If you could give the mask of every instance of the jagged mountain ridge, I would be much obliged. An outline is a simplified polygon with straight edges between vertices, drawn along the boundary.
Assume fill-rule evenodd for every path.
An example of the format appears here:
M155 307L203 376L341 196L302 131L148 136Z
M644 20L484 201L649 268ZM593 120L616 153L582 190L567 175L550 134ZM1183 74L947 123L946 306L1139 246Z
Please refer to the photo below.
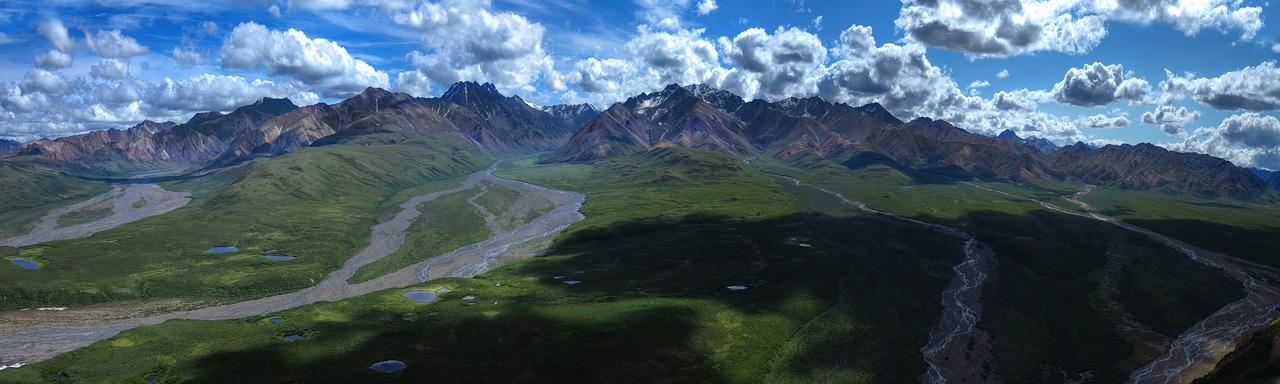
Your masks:
M19 147L22 143L17 141L4 139L0 139L0 153L8 151Z
M417 98L410 95L372 88L333 105L323 103L299 108L289 100L265 98L229 113L212 112L198 113L184 124L145 122L126 130L103 130L51 140L37 140L26 144L14 152L18 155L37 156L98 167L124 163L146 168L167 165L227 165L253 158L279 156L338 135L347 136L388 132L398 132L412 135L441 132L459 134L479 147L499 153L544 151L557 148L578 128L597 115L598 111L588 105L534 107L517 96L503 96L492 84L456 83L440 98Z
M264 98L250 105L242 106L229 113L209 112L197 114L185 123L177 124L171 122L159 123L147 121L125 130L108 129L51 140L36 140L27 143L14 152L19 155L31 155L72 162L99 168L107 168L125 163L133 165L148 164L193 164L203 162L226 151L232 142L275 116L298 109L289 99Z
M300 108L287 99L263 99L228 113L199 113L183 124L144 122L125 130L104 130L52 140L37 140L23 144L10 153L67 161L98 168L119 168L121 163L143 168L162 165L231 164L251 158L278 156L310 145L341 141L331 138L388 132L408 134L447 133L461 135L477 146L496 153L525 153L555 150L546 161L581 161L667 146L699 147L752 156L766 150L782 161L807 152L854 168L878 164L911 168L953 168L980 177L1026 180L1073 177L1093 183L1136 189L1154 189L1243 196L1271 190L1265 181L1223 160L1201 155L1171 152L1148 145L1094 148L1078 143L1069 153L1050 152L1052 143L1042 139L1023 139L1007 133L995 138L971 133L943 121L924 118L905 123L876 103L856 107L815 97L746 102L735 94L703 85L671 85L660 91L637 95L603 113L586 104L537 107L517 96L503 96L492 84L456 83L439 98L419 98L374 88L331 106L323 103Z
M651 147L649 133L652 129L651 125L620 103L616 103L588 123L570 138L569 142L589 143L590 147L565 145L548 157L560 161L579 161L603 158L616 153L628 153L641 151Z
M1223 194L1241 197L1271 193L1266 183L1231 163L1206 155L1172 152L1150 145L1093 148L1082 143L1064 149L1043 138L1021 138L1009 131L993 137L972 133L944 121L921 118L905 123L876 102L858 107L829 102L819 97L793 98L772 102L761 100L746 102L731 93L704 85L685 86L671 85L659 92L642 94L612 107L543 161L579 161L629 153L667 145L708 148L740 153L740 148L751 147L769 152L782 161L805 152L838 161L851 168L888 163L894 167L960 169L976 177L992 177L1018 181L1075 178L1092 183L1131 189L1153 189L1209 195ZM716 119L717 126L690 129L703 137L714 137L719 141L669 140L670 133L688 127L675 127L693 109L706 119ZM648 130L647 143L633 133L638 129Z
M1046 154L1052 154L1062 148L1061 147L1049 140L1034 136L1030 136L1026 138L1021 137L1011 130L1006 130L995 136L998 138L1008 138L1021 144L1029 146L1038 150Z
M714 106L683 87L673 84L659 92L639 94L621 104L649 123L649 145L671 145L713 149L746 155L756 153L758 150L747 135L741 122L721 110L729 105ZM725 101L733 103L735 99L731 98Z
M774 156L784 160L803 152L834 158L861 151L870 151L908 164L937 163L962 167L978 173L1019 180L1045 177L1052 173L1029 148L966 132L944 123L925 119L906 125L877 103L858 107L828 102L819 97L791 98L774 103L761 100L746 102L730 93L701 85L683 87L671 85L659 92L641 94L611 108L614 112L589 125L591 134L578 134L546 161L577 161L627 153L657 146L673 145L714 149L746 155L765 149L777 149ZM629 137L619 125L625 115L617 109L625 109L647 125L648 142L619 144L618 137ZM690 120L706 124L689 124Z

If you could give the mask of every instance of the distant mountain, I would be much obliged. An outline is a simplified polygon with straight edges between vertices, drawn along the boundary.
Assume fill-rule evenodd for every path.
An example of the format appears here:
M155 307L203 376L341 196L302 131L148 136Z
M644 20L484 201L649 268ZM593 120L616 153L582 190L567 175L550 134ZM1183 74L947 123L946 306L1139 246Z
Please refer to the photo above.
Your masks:
M918 118L897 129L882 130L869 141L906 164L935 164L955 166L980 176L991 176L1021 181L1052 177L1055 173L1041 158L1042 154L1034 149L1011 141L993 138L968 132L942 120Z
M387 132L400 132L412 134L423 134L433 132L457 132L456 127L420 100L403 93L394 93L376 88L368 88L362 93L334 105L322 103L301 108L271 119L236 139L228 149L211 162L215 165L227 165L253 158L279 156L313 144L339 133L348 136Z
M598 159L614 155L638 152L651 147L649 132L653 129L647 122L621 103L616 103L584 126L566 144L545 159L552 161L578 161Z
M1136 145L1109 145L1096 149L1091 149L1082 144L1067 146L1047 158L1049 163L1069 175L1090 183L1110 185L1128 189L1150 189L1213 195L1245 197L1266 193L1272 188L1253 174L1223 159L1201 154L1173 152L1151 144L1144 143Z
M879 120L892 125L901 125L905 123L896 117L881 105L881 104L873 102L859 107L853 107L846 104L840 104L850 110Z
M518 96L504 97L492 84L456 83L440 98L425 99L373 88L333 105L323 103L300 108L288 100L266 98L226 114L215 112L198 113L184 124L144 122L127 130L105 130L51 140L39 140L23 145L16 153L79 163L98 168L145 168L164 164L187 165L202 164L218 166L232 164L254 158L279 156L310 145L334 143L355 136L382 133L413 135L441 132L459 134L477 146L498 153L515 153L543 151L559 148L570 136L600 113L588 104L536 108Z
M125 168L153 166L159 164L197 164L225 152L236 139L274 117L298 109L289 99L264 98L253 104L241 107L230 113L209 112L197 114L184 124L177 124L170 122L160 123L145 121L126 130L109 129L50 140L42 139L26 143L15 152L21 155L31 155L78 163L97 168Z
M612 109L576 135L549 159L571 161L586 160L663 145L717 149L745 156L763 148L776 150L774 157L785 160L804 152L846 162L852 167L889 162L894 167L954 167L981 175L1022 180L1046 177L1054 173L1040 158L1041 154L1029 147L967 132L945 122L926 119L905 123L876 103L857 107L829 102L819 97L791 98L775 102L760 100L746 102L731 93L703 85L682 87L673 84L658 92L639 95ZM637 129L647 129L647 143L635 143L646 136L631 134Z
M1036 149L1046 154L1052 154L1060 149L1061 147L1054 143L1048 140L1034 136L1031 136L1025 139L1020 137L1014 132L1011 130L1005 130L996 137L1001 138L1005 138L1013 140L1018 143L1026 145Z
M441 115L448 119L462 132L485 148L502 153L552 150L560 147L580 126L570 126L548 113L526 102L518 96L505 97L491 84L479 84L472 82L461 82L453 85L438 99L425 99Z
M739 96L730 92L721 90L704 84L696 84L683 87L685 91L698 98L706 102L726 114L731 115L740 109L746 102Z
M853 169L882 164L914 176L954 178L988 177L1022 181L1073 177L1092 183L1131 189L1146 189L1203 194L1222 194L1243 197L1269 192L1262 181L1227 161L1209 156L1171 152L1152 145L1094 147L1080 143L1064 148L1038 137L1020 138L1011 130L992 137L972 133L941 120L920 118L904 123L877 102L857 107L827 101L819 97L791 98L774 102L755 100L746 102L731 93L704 85L682 86L672 84L657 93L643 93L614 106L578 131L568 142L543 161L575 161L590 160L664 146L696 147L725 151L745 157L759 150L767 150L776 158L785 161L803 154L824 158Z
M757 153L757 149L738 120L679 85L672 84L660 92L640 94L627 100L623 105L650 124L649 140L651 145L668 145L719 150L743 155Z
M18 148L22 143L17 141L10 140L4 139L0 139L0 153L7 152L12 149Z
M572 128L575 130L579 129L597 117L601 112L589 104L585 104L543 106L541 110L551 115L557 122L563 126Z
M1246 170L1248 170L1257 176L1274 189L1280 190L1280 171L1270 171L1251 167Z

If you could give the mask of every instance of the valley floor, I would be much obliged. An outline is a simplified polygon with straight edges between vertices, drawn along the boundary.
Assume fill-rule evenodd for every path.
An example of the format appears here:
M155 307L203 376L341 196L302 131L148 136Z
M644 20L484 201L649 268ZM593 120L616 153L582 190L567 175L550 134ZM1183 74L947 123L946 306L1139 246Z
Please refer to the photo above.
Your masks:
M400 206L402 210L391 219L372 227L370 244L316 286L296 292L232 304L145 317L62 325L48 328L33 324L19 331L10 331L0 335L0 363L8 364L37 362L115 335L121 331L137 327L156 324L173 319L215 320L259 316L322 301L336 301L378 290L424 282L428 278L450 276L473 276L497 265L497 257L513 248L554 233L583 218L577 211L583 201L583 195L549 189L496 177L491 168L471 175L457 187L415 197ZM396 252L404 242L407 229L420 213L414 208L443 196L481 187L482 182L501 183L535 195L529 199L543 198L554 203L556 208L528 224L500 233L479 243L359 284L351 284L347 281L359 268Z
M168 191L156 184L128 184L114 186L110 192L73 205L53 210L41 218L35 229L28 233L0 241L0 246L19 247L51 241L82 238L151 216L161 215L182 207L190 202L189 193ZM103 217L84 222L62 225L63 217L105 205L111 212Z

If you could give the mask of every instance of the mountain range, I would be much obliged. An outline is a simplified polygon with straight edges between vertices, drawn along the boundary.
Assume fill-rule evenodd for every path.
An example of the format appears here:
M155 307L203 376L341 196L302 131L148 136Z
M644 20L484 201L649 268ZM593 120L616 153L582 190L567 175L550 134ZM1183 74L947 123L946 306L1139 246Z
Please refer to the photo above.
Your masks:
M410 135L441 132L459 135L477 147L499 154L527 154L547 152L541 162L586 161L675 146L717 150L743 157L766 155L785 161L798 156L816 156L855 169L881 165L913 174L922 172L972 178L989 178L1022 181L1079 179L1087 182L1130 189L1150 189L1209 196L1224 195L1246 199L1274 197L1275 175L1251 172L1212 156L1169 151L1149 144L1093 147L1080 143L1062 148L1043 138L1022 138L1008 130L995 137L972 133L939 119L919 118L904 122L877 103L858 106L830 102L818 97L746 101L735 94L703 85L670 85L659 91L636 95L601 112L587 104L538 107L516 96L504 96L493 85L460 81L438 98L420 98L373 88L338 103L298 107L289 100L265 98L225 114L217 112L200 113L181 124L146 121L126 130L110 129L56 139L29 141L13 151L16 155L38 156L105 169L155 168L174 165L226 166L255 158L279 156L307 146L332 144L349 138L391 133Z
M574 131L574 125L594 117L597 111L586 105L552 107L545 110L534 107L517 96L504 97L490 84L456 83L442 97L428 99L371 88L351 98L332 105L321 103L300 108L287 99L265 98L226 114L215 112L199 113L183 124L146 121L126 130L103 130L51 140L33 140L16 149L15 154L38 156L103 168L153 168L175 165L228 165L254 158L279 156L328 138L323 144L345 137L393 132L411 134L446 132L460 135L478 146L497 153L519 153L551 150L559 146Z
M825 158L855 169L881 164L895 169L935 171L969 177L1006 179L1018 181L1059 180L1070 177L1093 183L1132 189L1148 189L1249 198L1274 195L1270 187L1258 177L1226 161L1206 155L1174 152L1149 144L1109 146L1096 149L1080 143L1061 149L1050 141L1033 137L1024 140L1009 130L996 137L971 133L942 120L920 118L905 123L876 103L856 107L817 98L791 98L772 103L762 100L747 102L728 92L701 85L683 87L674 84L659 92L642 94L613 105L577 132L564 146L542 159L546 162L591 160L669 146L697 147L724 151L746 156L765 154L784 160L803 154Z

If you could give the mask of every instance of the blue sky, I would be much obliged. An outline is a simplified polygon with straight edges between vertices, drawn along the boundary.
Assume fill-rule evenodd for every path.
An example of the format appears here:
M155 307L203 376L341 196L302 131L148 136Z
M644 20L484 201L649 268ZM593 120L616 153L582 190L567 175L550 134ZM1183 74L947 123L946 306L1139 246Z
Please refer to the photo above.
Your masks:
M70 135L95 129L128 127L144 119L184 121L198 111L231 109L265 96L288 97L300 104L338 101L370 85L433 97L459 79L494 83L504 92L541 104L589 102L601 106L671 83L708 83L750 98L820 97L853 104L880 102L903 118L940 117L972 131L989 134L1009 129L1066 143L1082 140L1098 144L1152 142L1175 150L1209 153L1244 165L1280 169L1280 67L1280 29L1275 8L1266 2L1241 0L955 0L850 2L806 0L544 1L514 0L291 0L212 2L164 0L0 1L0 136L19 140Z

